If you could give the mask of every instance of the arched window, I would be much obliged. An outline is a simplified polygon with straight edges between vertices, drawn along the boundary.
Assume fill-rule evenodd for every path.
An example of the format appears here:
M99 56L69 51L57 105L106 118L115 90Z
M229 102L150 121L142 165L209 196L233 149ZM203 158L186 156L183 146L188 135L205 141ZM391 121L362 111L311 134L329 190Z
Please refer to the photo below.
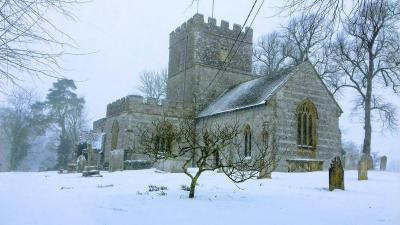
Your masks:
M249 125L246 125L244 131L244 136L245 146L244 153L245 157L250 157L251 155L251 129Z
M120 130L118 121L114 121L112 126L112 130L111 135L112 135L111 146L111 150L117 149L118 145L118 141L119 131Z
M316 148L317 138L317 124L318 116L316 108L314 104L310 101L306 99L297 109L297 145L302 148L312 149Z

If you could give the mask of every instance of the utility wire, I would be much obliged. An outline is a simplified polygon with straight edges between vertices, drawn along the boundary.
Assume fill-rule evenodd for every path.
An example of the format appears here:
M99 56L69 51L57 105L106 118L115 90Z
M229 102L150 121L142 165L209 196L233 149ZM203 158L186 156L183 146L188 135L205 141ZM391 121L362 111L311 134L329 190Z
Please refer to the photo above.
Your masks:
M247 23L258 1L259 0L255 0L254 4L253 4L251 9L248 15L247 16L245 21L242 26L241 30L238 34L225 59L222 65L218 70L214 77L204 90L207 90L212 84L216 79L221 72L222 70L222 74L226 71L227 67L227 66L232 60L234 56L237 52L240 47L240 44L239 46L236 50L232 56L232 50L234 50L235 46L239 39L242 33L243 29L245 29ZM261 4L251 22L250 28L253 23L263 5L265 0L263 0ZM242 43L247 34L249 30L249 28L245 33L241 41Z

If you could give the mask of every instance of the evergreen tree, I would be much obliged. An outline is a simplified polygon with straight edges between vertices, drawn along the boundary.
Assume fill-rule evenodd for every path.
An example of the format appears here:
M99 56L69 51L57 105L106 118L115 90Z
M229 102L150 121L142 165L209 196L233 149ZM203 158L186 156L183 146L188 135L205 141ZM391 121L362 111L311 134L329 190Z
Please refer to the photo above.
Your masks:
M59 139L59 144L57 148L58 158L58 168L65 168L70 158L73 146L78 140L79 134L77 134L79 130L75 121L81 121L80 125L83 125L82 119L84 106L85 102L84 98L78 96L75 92L77 88L73 80L65 79L61 79L54 83L53 86L49 91L44 102L40 102L35 105L41 109L41 114L48 118L52 123L56 124L60 132Z

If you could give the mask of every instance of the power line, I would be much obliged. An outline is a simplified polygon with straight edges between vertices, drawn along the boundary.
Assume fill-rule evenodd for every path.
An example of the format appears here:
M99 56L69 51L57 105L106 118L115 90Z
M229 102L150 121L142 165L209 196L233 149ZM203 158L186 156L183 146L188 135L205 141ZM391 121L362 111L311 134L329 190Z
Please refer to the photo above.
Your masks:
M262 1L259 8L258 9L251 22L249 26L250 27L252 27L253 24L261 9L265 1L266 0L262 0ZM240 47L241 42L242 44L244 39L247 35L248 31L247 29L246 31L236 50L228 63L228 65L230 64L233 59L233 57L238 51L241 46Z
M222 70L222 74L226 71L227 67L227 66L232 60L234 56L237 52L240 47L240 44L239 46L236 50L232 56L231 57L232 50L233 50L241 35L243 30L244 29L258 1L259 0L255 0L254 4L253 4L251 9L249 13L246 18L245 22L243 23L242 27L235 40L228 53L226 58L225 58L221 68L220 67L214 77L204 90L207 90L212 84L216 79ZM261 4L251 22L250 26L250 28L253 23L263 5L265 0L263 0ZM241 41L242 43L247 34L249 30L249 29L247 29Z

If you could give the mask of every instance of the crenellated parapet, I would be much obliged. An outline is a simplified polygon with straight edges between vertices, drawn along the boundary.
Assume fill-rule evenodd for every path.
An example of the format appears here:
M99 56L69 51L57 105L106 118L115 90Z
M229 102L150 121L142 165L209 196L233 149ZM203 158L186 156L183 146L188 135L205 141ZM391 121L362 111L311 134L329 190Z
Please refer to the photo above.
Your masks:
M106 115L107 117L111 117L119 115L125 112L128 112L132 105L139 105L143 104L144 100L145 99L141 96L135 95L131 95L127 96L111 103L107 105L107 111Z
M172 45L181 40L185 38L187 34L193 31L200 31L212 34L231 38L236 39L239 34L241 35L240 40L241 41L252 43L253 31L249 26L242 30L242 26L238 24L233 24L233 27L231 29L229 21L221 20L219 26L215 18L208 17L207 23L205 22L204 15L200 14L195 14L194 16L170 33L170 44Z
M207 22L204 21L204 16L200 14L196 14L186 22L172 32L170 34L169 69L169 77L172 77L188 69L195 65L202 65L218 69L224 66L226 69L247 74L251 74L252 52L253 29L247 27L243 30L241 25L235 24L231 27L228 21L222 20L218 24L216 18L208 18Z
M179 113L183 110L183 105L179 103L175 103L174 105L168 104L165 100L159 101L155 99L149 98L143 98L142 96L134 95L129 95L113 102L107 105L107 112L106 114L107 118L116 116L120 115L124 113L141 113L157 115L168 114L173 116Z

